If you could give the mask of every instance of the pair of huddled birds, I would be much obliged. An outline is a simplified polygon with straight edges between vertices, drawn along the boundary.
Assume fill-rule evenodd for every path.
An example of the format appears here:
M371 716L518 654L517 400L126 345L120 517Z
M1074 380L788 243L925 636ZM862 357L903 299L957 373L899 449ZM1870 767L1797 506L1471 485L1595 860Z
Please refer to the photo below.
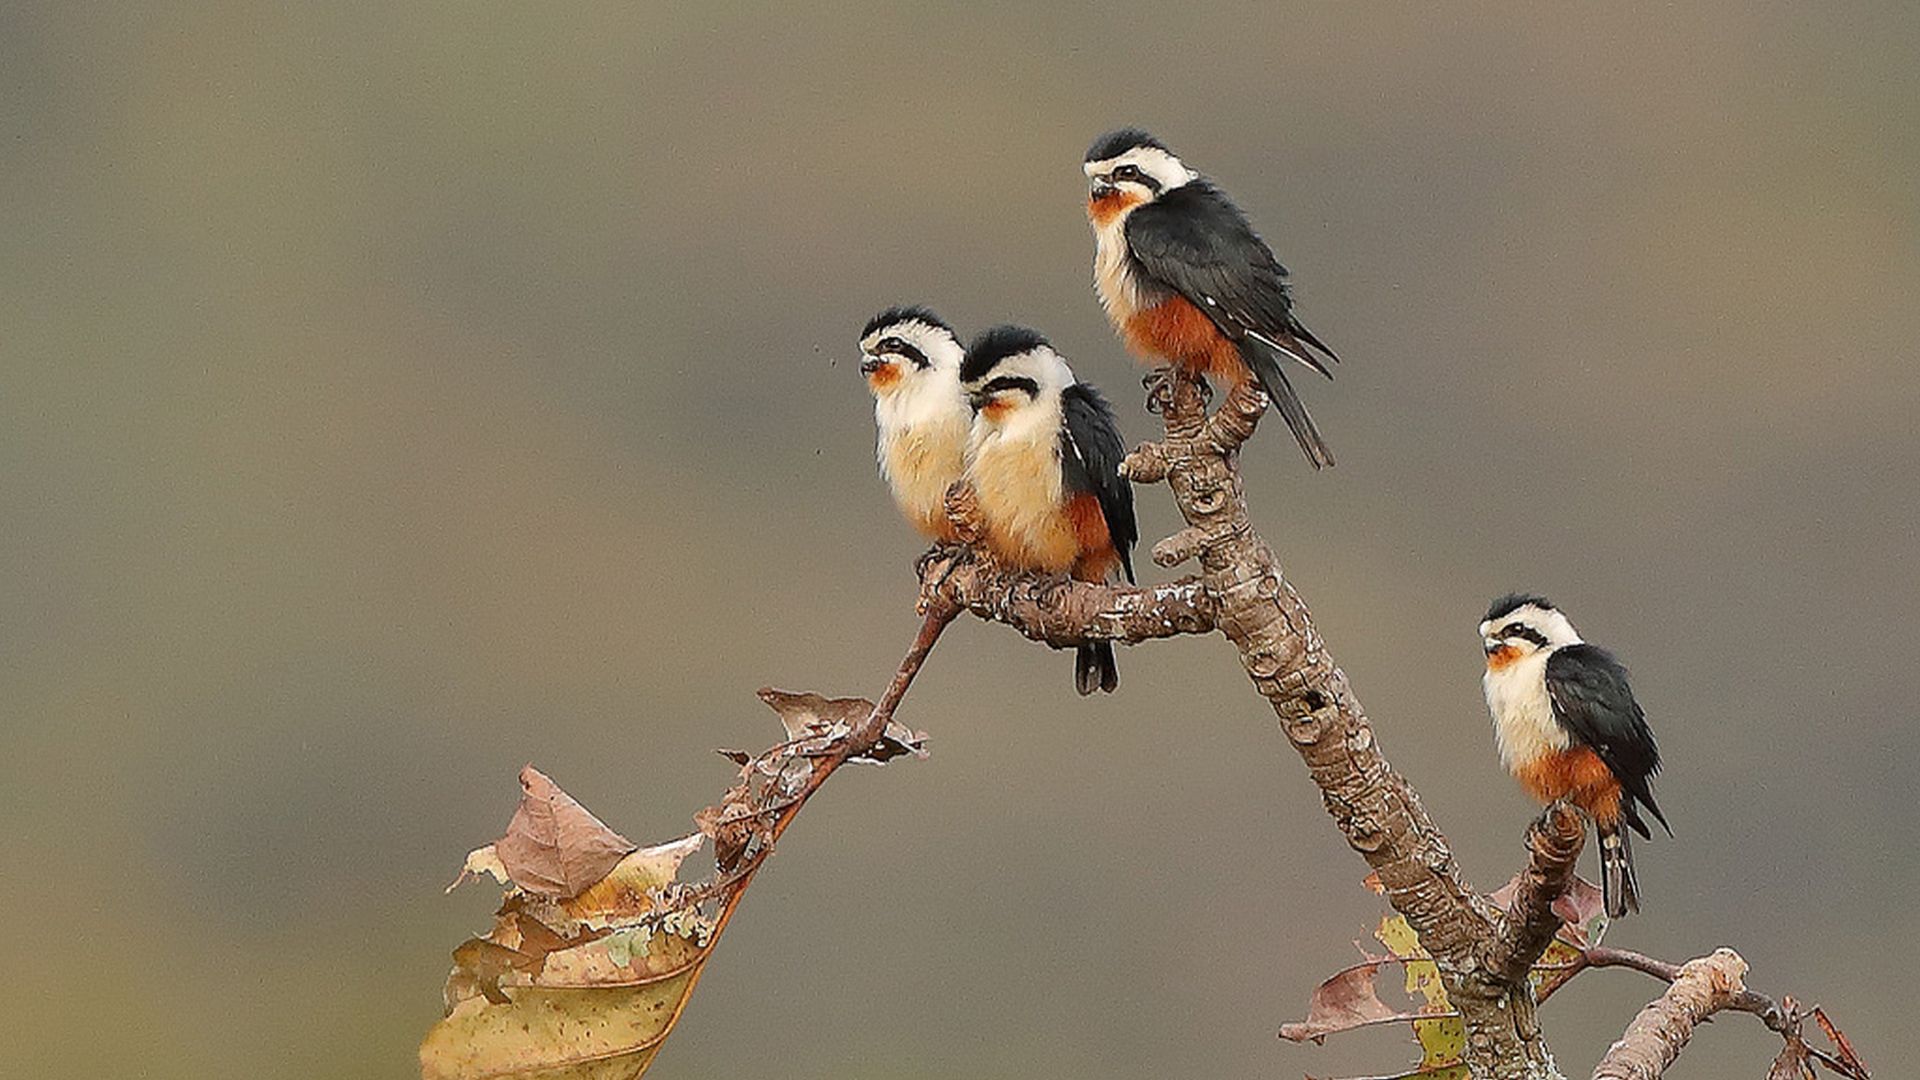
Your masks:
M963 347L956 331L926 307L908 305L881 312L861 333L862 369L876 398L879 467L907 520L937 542L957 540L944 503L950 485L965 478L975 493L982 543L995 560L1012 568L1102 583L1119 573L1134 581L1131 554L1138 535L1130 483L1120 472L1126 449L1108 402L1036 331L1018 326L994 326ZM1101 135L1086 155L1087 213L1096 238L1094 281L1102 306L1128 348L1143 359L1232 387L1256 379L1316 470L1334 458L1287 377L1286 360L1327 376L1338 357L1296 318L1286 272L1234 202L1147 132L1129 128ZM1660 764L1655 741L1622 667L1607 651L1583 641L1564 614L1541 596L1514 594L1495 601L1479 628L1486 656L1484 687L1503 763L1544 804L1565 798L1593 816L1600 839L1606 911L1616 917L1639 907L1627 828L1649 837L1642 808L1666 827L1649 785ZM1113 644L1100 640L1078 646L1074 682L1081 695L1117 688Z

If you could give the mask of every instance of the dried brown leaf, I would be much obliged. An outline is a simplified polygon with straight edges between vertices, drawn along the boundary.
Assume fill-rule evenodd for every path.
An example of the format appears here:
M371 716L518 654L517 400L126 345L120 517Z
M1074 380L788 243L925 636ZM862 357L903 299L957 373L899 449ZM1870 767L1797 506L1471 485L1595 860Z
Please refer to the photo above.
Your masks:
M819 771L832 768L834 745L872 712L871 702L769 691L789 726L789 739L757 756L728 753L741 772L720 803L695 815L699 832L665 844L637 850L530 766L522 774L523 798L506 837L469 855L459 881L490 874L507 886L492 932L460 946L445 988L448 1016L430 1030L419 1049L423 1080L632 1080L644 1073L684 1007L698 975L758 864ZM719 875L689 884L677 880L682 862L712 838ZM897 749L874 754L919 753L920 737L907 733Z
M475 1080L513 1077L546 1080L594 1080L641 1075L671 1028L711 947L715 926L675 878L683 861L706 841L699 833L650 848L635 849L531 768L522 773L523 802L508 837L522 836L563 875L595 873L594 879L563 897L531 887L520 860L503 854L513 848L506 840L470 855L462 878L490 872L506 881L506 895L492 931L457 948L445 989L447 1016L428 1033L419 1052L425 1080ZM586 851L609 852L625 845L609 867L595 871L561 854L584 836Z
M541 957L524 954L513 948L484 939L474 938L454 949L455 976L471 980L473 985L490 1003L505 1004L510 1000L499 988L499 980L515 970L530 975L538 972L542 964Z
M1836 1048L1836 1058L1841 1069L1852 1071L1844 1074L1849 1076L1850 1080L1870 1080L1870 1071L1857 1054L1847 1036L1830 1021L1822 1008L1816 1007L1812 1014L1819 1027Z
M696 832L676 840L630 852L601 878L575 896L559 900L557 905L569 919L589 926L599 926L642 918L655 910L658 893L673 883L684 860L704 845L706 838L702 833Z
M1815 1080L1815 1073L1812 1067L1810 1052L1803 1039L1796 1034L1786 1036L1785 1044L1770 1066L1766 1080Z
M731 873L742 860L756 836L763 835L769 825L751 797L751 788L744 782L729 789L719 804L704 808L694 816L694 823L699 832L714 841L717 867L724 873Z
M515 885L528 892L557 899L574 897L606 876L636 845L607 826L530 764L520 771L522 798L504 836L493 845L499 862Z
M1386 958L1373 958L1340 971L1319 985L1311 995L1307 1018L1302 1021L1285 1024L1280 1030L1281 1037L1297 1042L1308 1041L1323 1042L1326 1036L1373 1024L1413 1020L1420 1014L1393 1010L1380 999L1375 988L1375 977Z
M499 861L495 845L491 844L475 849L469 853L460 872L444 891L448 894L469 880L477 880L484 875L494 877L500 884L509 884L510 878L505 868Z
M876 706L865 698L829 698L813 693L795 693L768 687L760 690L759 695L779 716L790 740L800 744L800 753L822 753L833 740L846 737L871 715ZM908 754L924 757L927 735L890 720L881 738L869 751L848 760L865 763L884 763L892 758Z

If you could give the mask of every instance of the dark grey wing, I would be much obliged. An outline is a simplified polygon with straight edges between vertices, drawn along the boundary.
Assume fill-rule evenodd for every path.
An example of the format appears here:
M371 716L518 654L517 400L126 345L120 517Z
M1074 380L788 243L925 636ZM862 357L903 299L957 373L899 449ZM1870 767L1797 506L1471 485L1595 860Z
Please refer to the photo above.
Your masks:
M1066 486L1074 492L1091 492L1096 497L1129 582L1135 581L1131 556L1138 534L1131 483L1118 473L1127 452L1110 406L1097 389L1087 383L1074 383L1062 392L1064 424L1062 461Z
M1331 378L1331 372L1313 355L1316 348L1333 361L1339 359L1293 317L1286 272L1237 207L1207 181L1197 179L1131 212L1124 227L1131 256L1146 277L1175 292L1204 313L1223 334L1235 343L1242 359L1259 381L1315 469L1334 464L1333 454L1283 370L1282 361L1291 358Z
M1671 830L1653 798L1650 782L1662 767L1654 736L1631 689L1626 669L1607 650L1582 642L1555 650L1548 657L1544 677L1554 713L1578 743L1592 748L1620 782L1627 797L1622 812L1628 823L1644 836L1650 835L1633 804L1644 806L1671 836Z
M1331 373L1314 351L1337 363L1338 357L1299 322L1293 312L1287 272L1236 205L1206 180L1195 180L1130 213L1124 227L1129 250L1149 277L1179 293L1205 313L1235 343L1250 338L1331 378Z

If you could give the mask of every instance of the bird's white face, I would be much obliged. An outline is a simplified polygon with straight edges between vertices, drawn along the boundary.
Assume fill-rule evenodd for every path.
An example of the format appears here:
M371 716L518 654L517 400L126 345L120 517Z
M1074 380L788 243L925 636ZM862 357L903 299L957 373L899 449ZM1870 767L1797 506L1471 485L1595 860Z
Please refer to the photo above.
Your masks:
M1481 622L1479 628L1489 670L1499 672L1540 652L1581 642L1581 638L1565 615L1558 610L1527 603L1498 618Z
M861 369L876 399L952 394L965 349L949 330L915 319L909 319L878 328L861 341Z
M964 386L975 411L977 425L1012 430L1034 427L1036 434L1044 427L1050 433L1058 428L1061 392L1076 381L1064 358L1050 348L1043 346L1003 358L986 373Z
M1089 214L1099 223L1124 214L1196 179L1197 175L1170 152L1153 146L1137 146L1111 158L1085 163L1083 169L1089 181Z

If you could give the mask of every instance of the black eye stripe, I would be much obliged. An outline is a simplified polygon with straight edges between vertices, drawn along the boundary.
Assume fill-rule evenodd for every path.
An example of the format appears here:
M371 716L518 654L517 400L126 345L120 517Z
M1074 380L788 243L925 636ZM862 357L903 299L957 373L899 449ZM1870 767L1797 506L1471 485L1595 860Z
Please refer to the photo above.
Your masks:
M1037 395L1039 387L1036 381L1030 378L1019 376L1000 376L989 381L983 388L983 392L990 394L1007 390L1018 389L1024 391L1030 396Z
M1113 170L1112 177L1117 180L1124 180L1134 182L1148 188L1150 192L1157 193L1161 190L1162 186L1158 180L1147 174L1137 166L1132 164L1124 164Z
M910 361L920 368L926 368L930 366L929 360L919 348L898 337L887 337L878 343L877 348L881 353L890 353L898 355Z
M1510 623L1500 631L1500 637L1505 638L1519 638L1530 642L1540 647L1545 647L1548 643L1546 636L1533 628L1521 623Z

